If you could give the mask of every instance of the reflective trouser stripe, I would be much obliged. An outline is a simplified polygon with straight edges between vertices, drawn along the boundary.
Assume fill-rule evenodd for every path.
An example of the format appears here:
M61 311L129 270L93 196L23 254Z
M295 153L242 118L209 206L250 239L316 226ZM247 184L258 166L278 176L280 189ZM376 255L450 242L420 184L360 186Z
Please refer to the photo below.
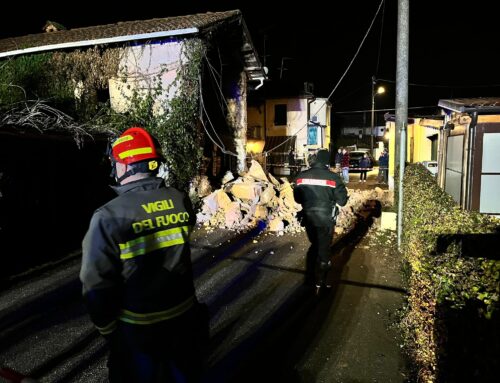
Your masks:
M174 228L157 232L144 236L138 238L119 245L121 251L120 258L123 260L130 259L150 252L159 249L185 243L189 232L189 226L184 226L182 227Z
M167 310L157 312L147 313L137 313L127 310L122 310L120 315L118 319L124 322L134 324L143 325L147 325L174 318L184 313L190 309L194 305L196 297L192 296L180 304Z
M109 323L109 324L103 327L95 326L102 335L107 335L113 332L116 328L116 319Z

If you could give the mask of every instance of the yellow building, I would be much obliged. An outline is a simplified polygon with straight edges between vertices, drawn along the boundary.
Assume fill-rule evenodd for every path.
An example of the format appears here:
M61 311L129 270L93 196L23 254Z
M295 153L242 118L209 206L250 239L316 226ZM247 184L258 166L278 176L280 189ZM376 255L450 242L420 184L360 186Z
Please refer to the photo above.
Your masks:
M406 162L411 163L434 160L438 160L439 144L439 135L443 126L444 116L432 116L430 117L416 117L408 119L407 132L407 155ZM383 141L388 142L389 154L389 188L394 189L395 159L395 118L394 114L388 114L385 116L386 122L386 132Z

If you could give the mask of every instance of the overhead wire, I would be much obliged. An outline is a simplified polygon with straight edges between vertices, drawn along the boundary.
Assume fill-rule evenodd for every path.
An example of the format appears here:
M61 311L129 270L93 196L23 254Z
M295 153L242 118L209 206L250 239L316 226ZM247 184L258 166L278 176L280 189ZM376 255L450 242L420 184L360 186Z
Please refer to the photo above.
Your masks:
M331 97L338 87L350 69L358 55L363 45L373 26L376 19L385 0L381 0L376 12L369 26L367 31L364 36L353 57L349 63L346 69L337 83L333 88L329 95L327 98L328 102ZM263 153L266 155L271 152L280 147L289 141L305 128L309 125L309 121L298 130L281 143ZM313 117L317 115L322 109L326 105L326 101L315 113Z
M371 30L385 0L381 0L374 16L366 32L353 57L349 63L346 69L337 83L333 88L326 100L329 101L331 97L334 93L350 69L358 55L365 41ZM201 80L200 83L200 104L206 117L214 132L222 144L218 145L209 133L207 128L201 115L200 116L200 120L208 136L215 145L220 148L223 153L230 154L237 157L237 154L227 150L223 144L222 140L218 136L206 110L201 90ZM292 135L282 142L274 147L264 152L262 154L266 156L271 152L282 146L295 137L305 128L310 125L308 120L305 124ZM218 89L227 108L227 104L221 88L217 81L215 81ZM215 79L215 74L210 71L215 68L213 68L205 53L204 56L208 64L209 70ZM327 101L325 101L311 117L317 116L320 111L325 107ZM222 110L223 106L224 105L220 104Z
M222 139L218 135L215 128L205 107L204 99L203 94L201 87L201 78L199 82L200 84L200 114L199 118L202 124L207 135L210 139L223 153L232 155L237 156L236 154L226 149ZM215 135L219 139L219 144L215 141L210 133L209 133L203 117L203 112L206 117L208 122L210 125Z

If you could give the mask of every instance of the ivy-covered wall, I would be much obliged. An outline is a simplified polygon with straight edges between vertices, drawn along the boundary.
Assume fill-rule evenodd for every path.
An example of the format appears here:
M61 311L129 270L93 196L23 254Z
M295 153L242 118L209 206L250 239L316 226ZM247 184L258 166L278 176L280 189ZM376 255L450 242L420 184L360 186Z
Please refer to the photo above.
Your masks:
M132 68L135 59L143 62L149 59L148 54L162 45L152 42L142 46L102 47L19 56L0 62L0 95L1 125L27 126L41 130L71 130L79 143L81 134L102 133L117 135L130 126L142 126L158 138L162 146L169 171L167 181L174 186L187 190L191 179L197 174L201 160L201 131L198 123L201 70L205 47L201 39L193 38L171 43L179 47L176 57L164 57L164 62L159 62L156 71L141 71L141 65ZM109 82L124 85L118 88L127 107L112 109L110 100ZM176 62L174 68L167 63Z
M205 47L201 39L184 39L181 43L174 41L165 45L146 45L142 47L130 47L124 53L118 78L124 85L116 88L115 92L121 92L115 98L114 106L118 106L118 112L114 110L109 111L109 120L102 125L111 124L119 131L131 126L142 126L153 134L161 143L168 170L168 183L186 191L189 187L189 183L197 173L201 165L202 147L201 143L202 135L198 125L201 70ZM171 52L165 55L157 54L155 50Z
M440 239L459 234L471 234L500 233L500 220L472 211L461 210L449 195L443 192L438 186L433 176L421 164L414 164L407 167L404 180L403 253L410 269L408 307L402 322L409 350L418 369L418 379L423 382L452 381L449 376L456 376L460 367L473 365L471 376L481 374L488 375L493 364L487 360L498 361L498 352L494 356L494 350L498 351L499 333L498 329L486 334L475 333L471 340L480 344L480 349L474 349L466 340L466 333L487 328L496 328L492 323L499 323L500 295L500 260L481 258L482 253L473 257L460 255L460 246L455 243L436 251ZM458 343L464 353L470 350L481 356L479 362L471 358L461 366L455 366L455 372L451 371L450 365L442 362L449 359ZM464 321L466 316L470 328L453 340L451 334L457 334L455 322L450 320L454 316ZM490 337L483 341L480 337ZM485 362L481 371L481 361Z

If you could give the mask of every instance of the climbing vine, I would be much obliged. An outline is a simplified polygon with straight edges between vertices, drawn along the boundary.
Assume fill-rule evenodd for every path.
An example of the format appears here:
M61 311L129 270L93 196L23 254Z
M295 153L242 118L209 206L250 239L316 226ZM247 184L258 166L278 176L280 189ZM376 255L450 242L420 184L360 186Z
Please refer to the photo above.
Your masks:
M54 128L74 130L80 137L82 131L110 133L118 134L129 126L142 126L158 138L162 146L168 169L167 182L186 191L189 183L198 172L202 156L201 133L198 124L198 117L202 60L206 47L201 39L187 39L182 42L181 56L174 81L165 88L162 77L168 69L166 64L160 65L160 71L143 81L148 86L132 86L139 84L141 73L134 73L131 79L119 75L123 57L129 48L92 47L84 50L26 55L15 57L0 64L0 104L3 123L25 125L27 115L31 126L43 131ZM116 112L111 106L108 89L110 78L123 84L122 97L127 105L127 109ZM43 126L48 120L54 122L54 126ZM51 113L34 113L40 108ZM56 118L64 114L64 119Z
M123 113L117 113L110 109L96 119L96 125L118 132L129 126L142 126L158 138L162 148L168 170L167 183L187 191L190 182L197 173L201 164L202 150L201 140L202 136L198 124L198 107L200 87L201 63L205 47L202 41L198 39L189 39L183 41L180 64L174 81L165 89L161 81L162 77L169 68L162 66L160 71L152 78L147 79L148 89L125 87L132 92L122 94L128 106L127 111ZM174 95L170 98L166 97L173 86L175 90Z
M24 100L47 96L50 92L50 82L48 78L49 71L47 69L52 55L48 53L40 54L28 55L11 58L1 63L0 68L0 105L4 110L11 105Z

